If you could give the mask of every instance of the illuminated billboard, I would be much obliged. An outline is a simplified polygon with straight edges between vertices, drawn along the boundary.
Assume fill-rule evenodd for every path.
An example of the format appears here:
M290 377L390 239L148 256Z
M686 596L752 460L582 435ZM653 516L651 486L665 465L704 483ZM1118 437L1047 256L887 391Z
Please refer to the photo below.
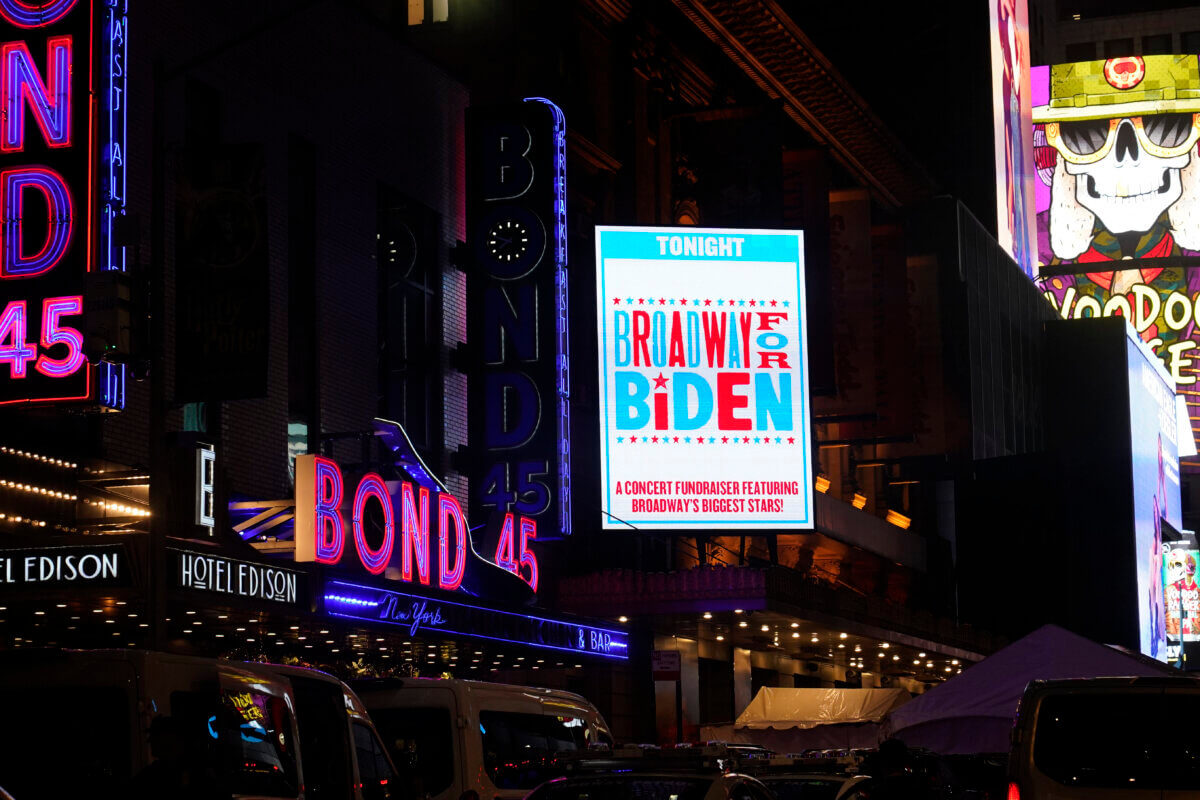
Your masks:
M991 69L996 166L997 214L997 240L1030 277L1035 275L1035 255L1033 251L1033 175L1032 162L1030 62L1027 1L1023 0L990 0L991 42Z
M609 529L796 529L813 527L809 389L804 288L803 236L800 231L679 228L596 228L602 526Z
M1129 400L1137 579L1141 653L1160 660L1167 660L1167 618L1164 604L1162 519L1179 530L1182 524L1175 399L1170 379L1154 354L1131 331L1127 341L1127 363L1129 378Z
M1200 549L1194 532L1183 530L1183 540L1163 544L1163 556L1162 560L1165 622L1169 661L1179 661L1182 642L1200 642L1200 587L1197 583L1197 565L1200 560Z
M85 358L85 275L94 270L125 270L125 249L115 230L125 211L126 16L124 0L56 0L34 4L9 0L0 3L0 81L4 123L0 125L0 333L0 404L98 403L115 409L124 406L124 368L106 363L91 367Z
M1032 78L1034 160L1038 177L1035 186L1039 264L1052 266L1200 254L1200 168L1194 156L1200 133L1200 72L1195 54L1115 58L1034 68ZM1120 284L1118 291L1125 294L1130 286Z

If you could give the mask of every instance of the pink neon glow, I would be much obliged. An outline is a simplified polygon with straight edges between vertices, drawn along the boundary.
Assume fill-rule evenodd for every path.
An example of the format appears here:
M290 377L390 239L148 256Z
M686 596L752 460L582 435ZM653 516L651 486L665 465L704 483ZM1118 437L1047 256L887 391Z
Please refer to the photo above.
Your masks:
M512 513L507 513L504 517L494 556L494 562L502 568L514 574L518 572L518 565L514 553L515 548L514 541L514 518Z
M314 560L321 563L334 564L339 562L342 556L344 547L344 528L343 521L339 508L342 502L343 492L343 481L339 467L333 460L318 456L314 458L314 495L315 499L314 512L314 525L316 536Z
M369 473L360 480L357 488L353 509L353 531L360 561L370 574L378 574L382 573L391 557L394 544L394 514L390 497L385 483L378 474ZM382 506L384 517L384 538L379 550L372 551L367 543L363 524L363 517L366 503L369 497L375 497ZM422 497L423 504L427 504L427 497Z
M0 345L11 338L12 345L0 346L0 363L9 362L11 378L18 379L26 377L26 362L36 357L36 349L26 345L26 304L24 300L10 302L0 317Z
M429 517L428 513L429 499L429 490L421 486L419 493L419 516L414 498L412 484L408 482L401 483L402 524L402 576L404 581L411 581L414 556L415 556L418 578L422 584L429 585L430 581L429 568Z
M0 14L6 21L15 26L23 28L34 28L47 26L56 22L70 12L78 0L49 0L45 2L30 2L26 0L0 0Z
M519 576L529 584L535 594L538 588L539 571L536 556L528 547L529 542L537 539L537 531L536 520L524 517L520 518L520 563L522 567L528 566L531 572L528 578L518 572Z
M38 72L26 43L21 41L7 43L0 47L0 68L4 77L0 89L0 107L4 112L3 134L0 138L0 152L15 152L23 150L25 142L25 105L32 112L47 145L53 148L69 147L71 143L71 93L70 81L73 59L72 36L50 37L47 42L47 78L44 82Z
M466 561L466 537L470 534L465 517L457 499L449 494L443 493L438 496L439 516L438 524L439 538L439 585L442 590L454 591L460 588L464 576ZM455 553L453 573L449 568L449 549L447 541L450 531L449 525L452 519L454 524Z
M60 343L67 346L67 355L62 359L55 359L44 353L38 358L35 367L41 373L50 377L59 378L69 376L83 366L85 359L82 352L83 336L79 330L59 325L61 316L78 315L83 313L83 296L45 298L43 302L41 334L41 346L47 350Z
M73 208L68 188L64 179L58 172L42 166L29 166L0 172L0 218L3 222L0 231L0 278L27 278L46 273L55 267L65 254L70 241L73 222ZM27 188L41 191L47 203L49 223L46 240L39 252L31 256L22 256L23 235L24 193Z

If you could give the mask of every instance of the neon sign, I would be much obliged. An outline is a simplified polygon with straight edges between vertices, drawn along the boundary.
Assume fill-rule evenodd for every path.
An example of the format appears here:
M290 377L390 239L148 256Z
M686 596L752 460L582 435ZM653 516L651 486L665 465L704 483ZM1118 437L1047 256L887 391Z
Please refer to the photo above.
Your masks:
M408 481L387 483L377 473L367 473L359 479L352 494L348 492L341 468L332 459L310 454L296 457L296 483L295 560L339 566L345 559L347 539L352 539L359 565L371 575L380 575L390 567L396 568L402 581L436 586L444 591L457 591L462 587L469 557L473 555L468 524L458 500L452 494ZM538 563L528 544L538 536L536 520L507 514L495 564L524 580L535 593L538 585ZM368 540L368 508L379 507L377 542ZM431 539L431 522L436 524L436 539Z
M571 622L442 600L437 600L397 591L336 580L326 582L324 597L326 611L329 615L399 626L411 637L426 632L468 636L546 649L620 660L628 659L629 641L625 632Z
M470 509L474 516L517 513L541 523L544 533L553 536L571 533L570 442L568 366L566 192L566 125L561 109L545 98L528 98L520 105L471 110L468 119L468 239L472 245L468 284L468 341L476 343L469 372L471 403L484 411L470 417L470 442L481 457L472 459Z
M124 406L124 370L118 365L103 363L92 368L84 358L85 275L96 269L125 269L125 248L112 231L125 212L125 102L127 18L125 0L57 0L36 5L25 0L0 0L0 114L0 358L0 404L92 402L114 409Z

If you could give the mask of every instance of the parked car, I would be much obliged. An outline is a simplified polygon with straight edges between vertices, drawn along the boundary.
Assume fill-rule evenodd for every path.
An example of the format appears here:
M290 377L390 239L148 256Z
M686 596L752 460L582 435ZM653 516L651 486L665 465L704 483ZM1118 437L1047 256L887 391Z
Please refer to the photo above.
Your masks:
M844 763L838 759L800 756L776 756L764 759L742 760L738 768L758 778L779 800L838 800L848 794L851 788L867 780L866 776L857 773L856 765Z
M1179 800L1200 797L1200 739L1195 720L1200 717L1200 680L1184 677L1141 677L1032 681L1021 699L1009 757L1009 800L1072 800L1079 798L1114 800Z
M230 798L283 798L313 800L390 800L394 782L390 763L358 697L336 678L315 670L132 650L73 650L41 649L0 653L0 702L5 721L0 749L0 784L17 800L120 800L175 797Z
M469 789L485 800L519 798L552 775L547 763L559 754L581 750L597 744L612 745L612 736L600 712L582 696L564 691L454 679L394 678L359 681L354 684L378 729L397 769L401 796L430 797L436 800L457 800Z

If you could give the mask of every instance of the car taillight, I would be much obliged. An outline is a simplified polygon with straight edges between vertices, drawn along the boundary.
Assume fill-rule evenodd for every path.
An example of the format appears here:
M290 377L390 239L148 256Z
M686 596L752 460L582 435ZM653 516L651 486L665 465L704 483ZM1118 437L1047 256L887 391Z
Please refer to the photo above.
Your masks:
M1012 781L1008 786L1008 790L1006 800L1020 800L1020 792L1018 784Z

